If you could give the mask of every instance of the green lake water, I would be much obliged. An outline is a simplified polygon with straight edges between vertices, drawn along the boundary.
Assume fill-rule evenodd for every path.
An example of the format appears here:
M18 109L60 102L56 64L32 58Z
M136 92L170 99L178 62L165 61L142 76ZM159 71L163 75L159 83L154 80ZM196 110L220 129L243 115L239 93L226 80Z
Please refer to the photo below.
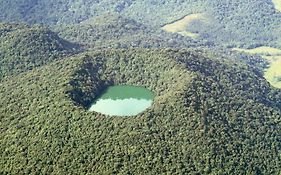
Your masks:
M111 86L106 89L99 98L96 99L91 106L89 110L89 111L93 111L112 116L133 116L138 114L145 110L152 105L154 97L154 95L152 92L145 88L132 86L122 85L124 86Z

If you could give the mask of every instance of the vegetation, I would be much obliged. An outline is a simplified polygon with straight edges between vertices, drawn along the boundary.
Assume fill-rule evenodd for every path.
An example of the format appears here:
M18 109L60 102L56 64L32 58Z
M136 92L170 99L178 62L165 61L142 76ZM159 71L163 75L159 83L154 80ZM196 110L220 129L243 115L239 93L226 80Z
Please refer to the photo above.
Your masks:
M233 48L233 50L242 52L246 52L252 54L268 55L272 56L281 55L281 49L274 48L272 47L262 46L260 47L259 47L251 49L247 49Z
M182 36L175 34L169 34L162 31L158 31L150 27L130 19L125 18L116 14L109 14L98 18L86 20L83 23L70 25L60 25L54 26L54 30L58 32L60 36L70 41L82 44L89 48L130 48L134 47L151 48L158 48L173 47L175 48L192 47L204 45L204 41L202 42L196 42Z
M269 0L174 0L108 0L104 1L28 0L0 0L0 89L0 174L170 174L281 174L281 152L281 90L274 87L280 87L281 12L276 11L276 2ZM108 116L87 110L90 104L106 88L113 85L129 85L145 87L156 94L154 104L140 115L130 117ZM167 24L177 25L174 34L163 30ZM191 14L203 14L203 19L199 19Z
M36 26L30 27L26 25L10 24L0 23L0 80L4 77L8 75L15 75L22 72L41 66L50 62L54 60L57 60L66 55L75 52L75 49L79 49L75 45L61 39L55 34L49 30L40 26Z
M281 13L281 2L277 0L272 0L273 4L274 3L276 10L280 11Z
M43 0L39 2L35 0L16 0L12 1L0 0L0 8L1 12L0 17L0 21L13 21L17 22L22 21L30 23L59 24L68 24L79 23L90 18L94 18L111 13L117 13L122 16L136 21L159 30L163 26L177 20L182 18L187 15L197 13L205 13L209 18L207 23L200 21L194 22L189 28L188 32L197 33L201 36L198 40L205 39L218 45L223 46L243 48L251 48L263 45L276 46L281 37L280 27L281 19L281 14L276 11L272 0L240 0L236 1L202 0L175 1L165 0L158 1L152 0L121 0L93 1L87 0L70 2L65 0L58 2L54 0Z
M251 67L222 58L216 58L206 51L192 50L115 50L96 52L87 52L76 56L53 62L49 64L6 80L0 85L0 108L1 122L0 147L1 151L0 168L2 174L36 173L59 174L79 174L83 173L96 174L106 173L113 174L153 174L160 173L181 174L185 173L196 174L223 174L275 174L279 173L280 155L280 102L281 92L271 88L264 78L253 71ZM135 117L109 117L84 109L87 105L104 86L119 84L141 85L153 91L156 95L155 102L149 110Z
M266 56L268 57L264 57L270 62L269 66L265 71L265 75L264 75L266 79L270 82L272 86L279 88L281 88L281 68L280 70L281 62L281 56Z
M199 36L198 34L190 32L187 31L190 24L191 23L197 20L202 20L204 15L199 13L197 14L192 14L185 16L185 17L170 24L168 24L162 27L162 29L168 32L176 33L180 34L184 36L188 36L195 39L196 38L200 37Z
M275 48L263 46L261 47L250 49L246 49L234 48L233 50L235 51L244 52L252 54L258 54L260 55L269 62L268 66L264 68L264 76L268 82L270 82L271 85L278 88L281 88L281 75L280 62L281 50Z

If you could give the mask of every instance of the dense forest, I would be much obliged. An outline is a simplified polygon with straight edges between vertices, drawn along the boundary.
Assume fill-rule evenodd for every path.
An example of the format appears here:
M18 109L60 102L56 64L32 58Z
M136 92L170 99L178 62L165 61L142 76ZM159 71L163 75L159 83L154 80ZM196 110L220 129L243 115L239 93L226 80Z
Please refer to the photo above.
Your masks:
M41 66L50 62L61 58L66 55L77 52L79 48L78 45L71 43L60 38L53 32L41 26L35 26L31 27L26 25L0 23L0 80L4 77L8 75L13 75Z
M53 25L58 24L69 24L78 23L93 18L98 18L103 15L110 13L123 16L152 27L156 29L160 29L164 25L181 18L186 15L194 13L203 13L210 17L207 22L195 21L191 26L192 31L200 34L201 39L207 39L211 42L215 42L218 45L230 47L242 47L246 48L255 47L261 45L267 45L281 47L280 41L281 37L280 25L281 19L281 14L275 10L274 5L271 0L243 0L235 1L227 0L223 1L213 0L190 0L186 1L178 0L173 1L167 0L156 1L154 0L146 0L142 1L134 0L124 0L92 1L88 0L78 1L72 1L62 0L58 2L53 0L45 0L41 1L35 0L16 0L12 1L0 0L0 7L1 11L0 18L1 21L26 22L31 24L40 23Z
M120 0L92 1L16 0L12 1L0 0L0 164L0 174L137 174L232 174L279 175L281 171L281 90L274 87L264 76L266 70L270 65L270 61L263 58L267 56L276 59L280 55L260 54L249 54L233 47L248 49L264 46L281 49L281 13L277 11L270 0L223 0L168 0ZM128 85L144 87L155 94L152 106L135 116L124 117L118 116L109 116L89 111L89 106L106 88L114 85ZM198 39L162 30L164 26L196 12L207 18L193 20L185 30L198 34Z
M87 52L76 56L63 59L14 77L1 83L1 132L1 172L6 173L57 173L61 174L92 173L96 174L105 173L137 174L144 173L148 174L163 173L179 174L183 173L216 174L262 174L266 173L275 174L279 171L280 157L276 156L280 154L280 102L281 92L272 89L260 74L253 71L251 67L222 58L212 58L208 51L188 50L151 50L124 50L96 52ZM97 113L88 112L86 107L102 87L113 84L127 84L147 87L157 95L154 105L146 112L134 117L125 118L121 117L107 117Z
M201 46L206 45L206 41L195 41L177 34L172 34L162 31L156 30L153 28L137 22L134 20L130 19L114 14L108 14L94 19L92 18L83 22L79 24L66 25L64 24L54 26L53 30L57 32L61 37L73 42L81 44L88 48L133 48L137 47L148 48L164 48L169 47L178 48L197 47Z

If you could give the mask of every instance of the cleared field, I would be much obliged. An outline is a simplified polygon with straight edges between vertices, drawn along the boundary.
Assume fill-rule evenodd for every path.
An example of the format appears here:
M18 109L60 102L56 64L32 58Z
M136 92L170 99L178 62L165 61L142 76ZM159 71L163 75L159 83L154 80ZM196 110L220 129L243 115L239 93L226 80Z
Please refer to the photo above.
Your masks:
M260 47L259 47L252 49L247 49L233 48L234 51L238 51L245 52L252 54L270 55L271 56L281 55L281 50L276 48L264 46Z
M272 0L272 1L275 6L276 10L281 12L281 0Z
M199 37L199 34L194 33L187 31L187 28L190 23L195 20L200 20L204 19L204 14L202 13L197 13L195 14L191 14L184 17L172 23L166 25L162 27L162 29L168 32L182 34L180 35L187 36L188 36L192 38L196 38Z
M281 88L281 50L276 48L264 46L260 47L252 49L247 49L233 48L233 50L237 51L244 52L252 54L258 54L270 62L269 68L265 69L264 72L264 76L269 83L273 86L279 88Z
M279 88L281 88L281 56L269 56L264 58L268 59L271 63L269 68L265 70L264 77L269 81L272 86Z

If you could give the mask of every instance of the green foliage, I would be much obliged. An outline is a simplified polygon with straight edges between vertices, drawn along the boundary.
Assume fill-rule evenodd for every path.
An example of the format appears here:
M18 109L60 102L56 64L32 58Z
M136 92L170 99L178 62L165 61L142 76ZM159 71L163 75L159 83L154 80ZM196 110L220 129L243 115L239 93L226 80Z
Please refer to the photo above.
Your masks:
M162 31L158 31L150 27L137 22L133 20L122 17L116 14L109 14L96 18L90 19L79 24L65 25L57 25L52 28L58 32L61 37L73 42L80 43L87 47L93 48L130 48L134 47L151 48L162 48L167 47L180 48L193 47L203 45L203 42L195 42L190 39L181 36L176 34L172 34L166 33Z
M78 23L91 18L98 18L109 13L118 14L122 16L136 21L142 23L147 26L152 26L159 30L164 25L179 19L189 14L196 13L203 13L209 17L209 21L205 22L195 21L190 27L191 32L200 34L201 38L220 45L231 47L238 47L251 48L263 45L277 46L281 37L280 30L281 14L276 11L271 0L244 0L234 1L228 0L224 1L214 0L176 0L178 1L164 0L159 1L153 0L121 0L93 1L87 0L70 2L65 0L58 1L52 0L43 0L39 1L35 0L15 0L11 2L6 0L0 0L0 6L1 10L0 21L8 21L51 24L69 24Z
M232 52L228 48L236 47L245 48L253 48L264 45L279 47L281 14L275 11L271 0L239 0L235 1L201 0L103 0L56 1L52 0L0 0L0 22L24 22L35 25L0 23L0 174L280 174L281 154L280 132L281 128L281 91L272 87L263 77L263 70L268 64L258 56ZM154 92L156 96L153 105L143 113L133 117L111 117L88 111L88 106L102 90L108 86L120 84L142 86ZM195 40L175 34L166 33L159 28L192 13L202 13L208 16L209 21L194 20L187 29L200 35L199 40ZM37 24L48 24L54 32ZM112 48L126 48L118 51Z
M107 174L230 174L278 174L280 170L280 102L281 92L271 88L262 77L257 74L247 65L216 57L207 51L197 50L159 50L136 49L132 50L114 50L95 52L87 52L73 57L69 57L8 79L0 84L0 121L1 125L0 140L0 173L5 174L40 174ZM155 102L151 108L135 117L110 117L94 112L88 112L83 103L98 93L99 88L108 84L128 84L146 87L156 93ZM74 98L77 92L80 99Z
M26 25L0 23L0 79L8 75L15 75L22 72L41 66L50 62L54 60L57 60L66 55L74 52L75 45L61 39L57 35L41 26L36 26L30 27Z
M281 14L276 12L273 4L271 0L241 0L235 1L227 0L225 1L211 1L211 5L213 9L213 14L215 21L210 27L203 29L205 34L209 35L210 39L218 43L225 43L229 46L233 46L248 48L254 48L262 45L275 46L277 41L281 37L279 31L281 19Z

